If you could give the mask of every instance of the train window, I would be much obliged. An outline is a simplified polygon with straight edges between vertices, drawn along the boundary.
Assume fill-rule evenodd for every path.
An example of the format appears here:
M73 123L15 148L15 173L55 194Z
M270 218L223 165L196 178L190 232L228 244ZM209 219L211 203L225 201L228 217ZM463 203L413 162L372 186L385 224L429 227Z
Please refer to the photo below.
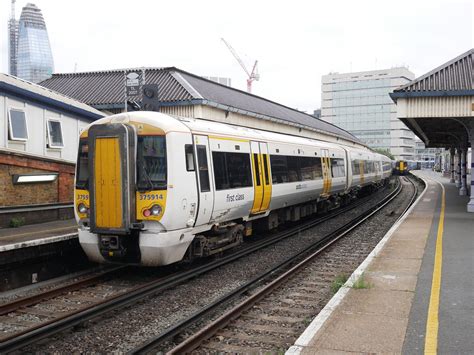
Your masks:
M310 157L299 157L299 169L302 182L303 181L314 180L322 178L322 167L320 158Z
M250 157L248 153L213 152L213 162L216 190L222 190L235 188L248 187L252 186L252 182L250 162Z
M166 139L165 136L138 136L137 153L137 187L139 191L166 189L167 179Z
M289 156L288 158L287 156L287 165L289 182L294 182L301 181L301 178L299 170L299 161L298 157L293 157Z
M258 161L258 154L253 153L255 154L253 154L254 161L254 165L256 181L256 186L260 186L261 185L260 176L260 169Z
M353 176L354 175L359 175L361 174L360 167L360 160L356 159L351 161L352 169Z
M263 156L264 173L265 179L265 185L269 185L269 178L268 155L266 154L261 155Z
M287 157L285 156L275 155L271 155L270 157L270 161L272 173L272 180L273 184L284 183L288 182L289 180L288 176L287 163Z
M88 144L87 139L80 139L79 146L77 163L76 168L76 189L87 189L89 181L88 152Z
M206 192L210 191L209 175L207 157L206 146L202 145L197 145L196 147L197 155L197 159L199 175L200 184L201 192Z
M186 170L189 171L195 171L194 158L193 149L193 145L189 144L186 144L185 146L185 150Z
M330 158L331 167L331 171L332 177L336 178L337 177L344 177L345 175L345 168L344 159L340 158L332 158L331 160Z

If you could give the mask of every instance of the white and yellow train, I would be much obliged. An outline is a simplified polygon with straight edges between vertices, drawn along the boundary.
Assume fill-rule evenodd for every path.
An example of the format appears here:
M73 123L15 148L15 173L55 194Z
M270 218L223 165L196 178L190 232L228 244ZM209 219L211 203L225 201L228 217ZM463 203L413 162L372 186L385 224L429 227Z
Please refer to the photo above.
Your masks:
M337 144L197 119L179 118L155 112L134 112L110 116L96 121L82 132L80 139L75 189L75 212L79 227L79 239L82 247L90 259L97 262L117 262L156 266L213 254L238 245L255 231L272 229L285 222L294 221L319 211L333 208L354 198L359 190L382 184L391 174L391 160L367 149L353 148Z

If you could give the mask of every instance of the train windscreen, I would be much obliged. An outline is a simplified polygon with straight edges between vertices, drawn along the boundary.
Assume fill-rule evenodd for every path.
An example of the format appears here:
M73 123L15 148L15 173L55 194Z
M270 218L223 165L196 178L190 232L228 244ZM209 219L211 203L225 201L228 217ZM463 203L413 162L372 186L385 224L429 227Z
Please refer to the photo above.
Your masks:
M167 181L167 169L166 146L166 140L165 136L138 136L137 153L137 187L139 191L156 190L162 190L166 189Z

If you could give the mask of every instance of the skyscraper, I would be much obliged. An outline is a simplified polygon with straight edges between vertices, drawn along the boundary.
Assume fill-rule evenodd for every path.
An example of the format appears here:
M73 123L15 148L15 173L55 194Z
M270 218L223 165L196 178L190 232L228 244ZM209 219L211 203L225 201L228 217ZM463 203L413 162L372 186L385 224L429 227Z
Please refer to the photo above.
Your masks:
M8 42L9 69L9 74L14 75L12 76L17 76L17 51L18 29L18 22L15 18L15 0L12 0L11 15L8 24L9 35Z
M54 64L48 35L45 22L40 9L36 5L29 3L23 8L19 21L17 22L14 17L14 0L12 0L12 16L9 22L10 34L9 48L10 60L10 74L15 75L26 80L37 83L50 77L54 69Z

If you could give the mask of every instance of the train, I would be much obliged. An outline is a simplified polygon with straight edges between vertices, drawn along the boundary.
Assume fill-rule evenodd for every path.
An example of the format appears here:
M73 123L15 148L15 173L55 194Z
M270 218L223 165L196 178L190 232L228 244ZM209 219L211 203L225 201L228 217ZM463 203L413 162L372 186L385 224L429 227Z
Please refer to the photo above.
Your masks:
M297 221L307 216L339 207L356 198L360 191L373 189L385 184L392 173L392 160L363 146L354 147L298 136L294 136L200 119L179 117L157 112L138 111L113 115L97 120L85 128L80 135L76 170L74 202L80 244L90 260L101 263L122 263L149 266L160 266L220 253L241 244L244 240L258 232L272 230L285 223Z
M421 168L421 162L406 160L397 160L394 165L393 172L396 175L405 175L409 174L410 171L415 170L420 170Z

